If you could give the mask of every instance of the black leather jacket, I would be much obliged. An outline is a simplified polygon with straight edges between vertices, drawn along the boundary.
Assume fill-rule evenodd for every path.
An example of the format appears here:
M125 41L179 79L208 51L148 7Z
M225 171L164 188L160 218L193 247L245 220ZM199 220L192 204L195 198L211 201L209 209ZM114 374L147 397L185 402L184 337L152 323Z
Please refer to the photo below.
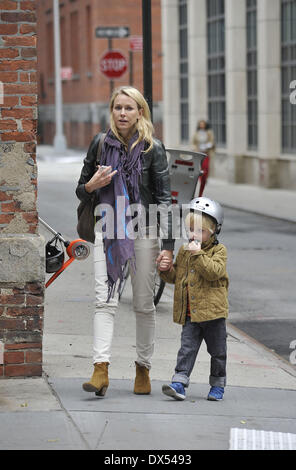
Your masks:
M143 158L142 175L139 186L141 202L148 212L149 204L163 204L170 207L172 203L171 196L170 180L166 153L163 145L160 140L153 138L154 146L148 153L145 153ZM77 197L82 201L87 201L91 196L85 189L85 185L91 178L95 172L97 157L99 140L102 134L98 133L93 139L89 147L80 176L76 190ZM170 213L167 220L163 221L160 215L160 225L165 224L163 227L164 232L168 237L162 240L162 249L169 250L173 250L174 246L174 241L172 237L172 218ZM99 190L97 190L97 200L99 204Z

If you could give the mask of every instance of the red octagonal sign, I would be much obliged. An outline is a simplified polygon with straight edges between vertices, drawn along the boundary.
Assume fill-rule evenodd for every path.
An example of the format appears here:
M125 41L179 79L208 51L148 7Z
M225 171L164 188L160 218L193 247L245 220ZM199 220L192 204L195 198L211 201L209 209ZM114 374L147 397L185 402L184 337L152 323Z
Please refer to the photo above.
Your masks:
M120 51L116 50L106 52L101 58L100 61L100 70L103 75L110 79L114 79L119 78L127 71L128 65L127 59L125 57Z

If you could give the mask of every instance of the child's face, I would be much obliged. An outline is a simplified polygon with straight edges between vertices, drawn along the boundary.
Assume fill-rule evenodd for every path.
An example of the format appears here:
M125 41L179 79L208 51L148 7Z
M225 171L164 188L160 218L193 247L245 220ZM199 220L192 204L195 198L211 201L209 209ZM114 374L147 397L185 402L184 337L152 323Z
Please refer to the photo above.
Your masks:
M187 225L187 231L189 240L196 240L200 242L201 243L203 243L209 240L209 239L213 233L214 232L210 229L204 227L200 227L195 224L191 222L189 228Z

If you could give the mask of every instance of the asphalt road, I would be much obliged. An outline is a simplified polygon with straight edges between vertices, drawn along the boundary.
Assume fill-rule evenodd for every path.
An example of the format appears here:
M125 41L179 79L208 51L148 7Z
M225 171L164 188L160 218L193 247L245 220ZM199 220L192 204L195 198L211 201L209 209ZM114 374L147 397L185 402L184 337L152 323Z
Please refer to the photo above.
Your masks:
M296 339L295 292L296 267L295 258L296 224L254 214L225 208L225 218L220 240L228 249L228 270L230 278L230 290L229 294L230 306L229 321L240 329L265 345L287 360L291 354L290 343ZM76 210L78 203L75 194L76 180L72 181L68 178L64 181L46 178L39 180L38 202L39 214L49 224L66 237L73 239L77 237L76 229Z
M228 248L229 259L228 268L230 279L230 322L271 349L281 356L288 360L291 353L290 343L296 339L295 290L296 269L295 258L296 224L254 214L233 210L226 210L222 240Z

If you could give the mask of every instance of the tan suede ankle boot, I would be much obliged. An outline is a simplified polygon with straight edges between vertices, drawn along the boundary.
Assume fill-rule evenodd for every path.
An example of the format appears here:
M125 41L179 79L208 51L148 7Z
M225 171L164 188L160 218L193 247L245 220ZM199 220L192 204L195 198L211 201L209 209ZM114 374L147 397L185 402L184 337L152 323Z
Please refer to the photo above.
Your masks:
M136 376L134 386L134 393L137 394L143 395L150 394L151 392L151 385L149 375L149 369L148 369L144 366L142 366L136 362L135 361L136 367Z
M98 363L94 364L94 371L91 380L88 382L83 384L83 389L88 392L95 392L97 396L104 396L109 385L108 373L108 369L109 363L105 362L103 363Z

